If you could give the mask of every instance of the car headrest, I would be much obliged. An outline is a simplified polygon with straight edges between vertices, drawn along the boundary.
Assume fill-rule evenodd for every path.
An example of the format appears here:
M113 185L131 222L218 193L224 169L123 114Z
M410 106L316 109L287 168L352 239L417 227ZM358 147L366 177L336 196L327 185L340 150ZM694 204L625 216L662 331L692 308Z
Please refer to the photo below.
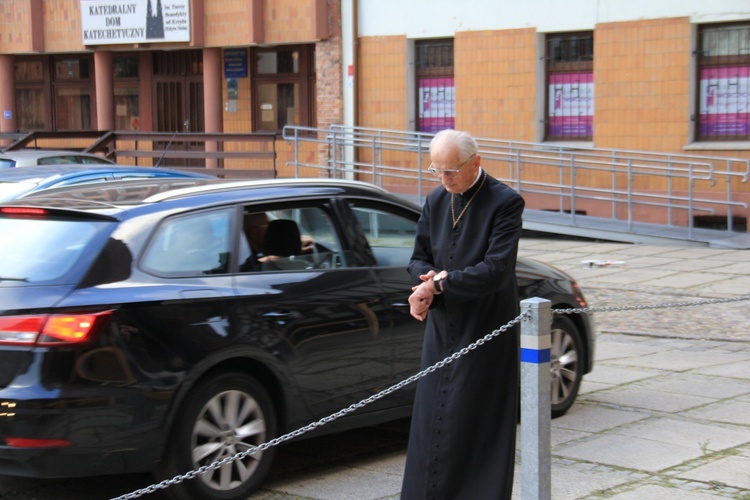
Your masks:
M284 257L301 254L301 241L299 228L294 220L284 219L270 220L264 239L263 250L264 255L274 255Z

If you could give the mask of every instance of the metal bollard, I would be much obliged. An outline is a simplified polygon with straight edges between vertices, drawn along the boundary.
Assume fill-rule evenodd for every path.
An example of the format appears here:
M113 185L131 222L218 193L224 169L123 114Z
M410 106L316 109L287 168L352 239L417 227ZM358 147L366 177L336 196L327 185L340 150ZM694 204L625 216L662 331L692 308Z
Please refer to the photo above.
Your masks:
M550 372L551 342L550 333L552 314L550 301L536 297L521 301L521 311L530 313L531 319L522 322L521 327L521 496L522 500L549 500L551 496L551 454L550 433L551 417Z

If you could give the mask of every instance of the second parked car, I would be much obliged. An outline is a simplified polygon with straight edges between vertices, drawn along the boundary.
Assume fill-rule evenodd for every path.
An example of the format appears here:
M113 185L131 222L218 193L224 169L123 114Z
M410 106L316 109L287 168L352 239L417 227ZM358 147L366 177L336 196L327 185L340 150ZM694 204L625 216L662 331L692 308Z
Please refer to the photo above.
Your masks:
M152 178L214 178L205 174L151 167L108 165L51 165L28 167L21 169L0 169L0 202L24 197L40 191L83 184L98 183L119 180L132 180Z
M102 156L96 154L77 151L38 149L22 149L18 150L0 152L0 169L4 168L25 167L43 165L81 164L96 165L112 165L114 162Z
M66 477L152 470L158 479L167 479L220 461L346 408L418 372L424 325L409 315L410 277L406 270L413 245L420 207L365 183L317 179L232 182L206 179L178 190L157 180L107 183L40 193L0 206L0 326L0 474L39 477ZM553 411L560 416L574 403L583 375L592 369L594 336L588 314L555 315L552 327ZM163 491L181 499L244 499L260 485L269 470L275 451L273 446L170 486ZM521 258L516 271L522 297L548 298L556 309L585 306L584 296L571 277L545 264ZM410 415L414 383L322 427L324 432L377 423Z

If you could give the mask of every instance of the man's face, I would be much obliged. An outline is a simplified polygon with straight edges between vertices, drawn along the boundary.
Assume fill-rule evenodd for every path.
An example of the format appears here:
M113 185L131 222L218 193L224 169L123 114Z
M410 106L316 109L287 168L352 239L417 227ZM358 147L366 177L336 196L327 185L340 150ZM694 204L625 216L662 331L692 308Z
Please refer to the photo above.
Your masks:
M480 164L480 156L477 154L467 158L461 158L459 150L451 144L441 144L433 149L430 156L433 166L438 172L448 171L437 175L447 192L459 194L464 192L469 188L476 178Z
M265 213L257 213L255 214L250 214L245 216L244 223L244 230L250 245L254 251L260 251L262 246L264 237L268 226L268 219Z

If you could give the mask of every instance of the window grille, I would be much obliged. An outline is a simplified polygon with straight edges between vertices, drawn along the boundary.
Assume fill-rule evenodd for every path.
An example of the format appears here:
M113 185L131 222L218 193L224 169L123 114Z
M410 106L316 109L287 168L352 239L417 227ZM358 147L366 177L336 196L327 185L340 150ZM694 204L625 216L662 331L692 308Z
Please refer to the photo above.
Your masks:
M441 130L455 128L455 96L453 39L448 39L417 41L415 45L416 53L417 91L417 127L420 132L435 133Z
M593 134L594 100L593 59L593 33L588 33L547 35L546 44L546 121L545 140L592 140Z
M699 47L697 51L698 67L698 110L696 136L698 140L750 140L750 24L704 25L699 32Z

